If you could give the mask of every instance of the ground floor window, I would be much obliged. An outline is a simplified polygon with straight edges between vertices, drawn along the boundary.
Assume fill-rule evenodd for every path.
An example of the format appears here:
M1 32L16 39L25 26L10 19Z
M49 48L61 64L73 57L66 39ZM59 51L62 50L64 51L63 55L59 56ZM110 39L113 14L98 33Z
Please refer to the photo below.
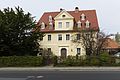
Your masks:
M51 48L48 48L47 51L47 56L53 55L52 54Z
M52 53L51 52L51 48L48 48L48 54Z
M81 52L81 48L77 48L77 53L79 56Z

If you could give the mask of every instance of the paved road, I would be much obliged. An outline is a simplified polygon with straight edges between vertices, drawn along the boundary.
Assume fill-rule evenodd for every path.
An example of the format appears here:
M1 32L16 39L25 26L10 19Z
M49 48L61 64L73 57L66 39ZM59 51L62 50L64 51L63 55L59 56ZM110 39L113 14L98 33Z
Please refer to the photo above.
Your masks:
M0 80L120 80L120 71L0 71Z

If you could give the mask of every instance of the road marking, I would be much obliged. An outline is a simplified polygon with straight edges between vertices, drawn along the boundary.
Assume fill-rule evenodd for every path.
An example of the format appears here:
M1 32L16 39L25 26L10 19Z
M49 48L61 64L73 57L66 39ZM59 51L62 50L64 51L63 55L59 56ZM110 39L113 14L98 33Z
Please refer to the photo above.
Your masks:
M43 78L45 76L38 76L35 78Z
M25 80L37 79L43 78L45 76L27 76L27 79Z
M30 80L28 79L32 80L30 79L35 79L35 76L27 76L27 79L25 80Z

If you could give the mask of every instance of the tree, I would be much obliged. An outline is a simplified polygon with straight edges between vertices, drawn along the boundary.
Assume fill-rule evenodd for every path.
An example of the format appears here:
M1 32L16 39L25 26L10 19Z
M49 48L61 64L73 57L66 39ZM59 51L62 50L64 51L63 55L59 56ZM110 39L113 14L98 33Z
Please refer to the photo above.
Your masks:
M0 56L10 56L17 55L15 56L31 55L36 55L38 51L39 45L37 41L38 39L43 37L43 34L37 31L33 31L34 27L36 27L36 26L35 22L36 23L33 16L32 18L30 13L27 13L25 14L22 8L18 7L15 7L15 9L11 8L7 7L9 8L6 8L2 10L0 10Z
M120 44L120 35L117 31L117 34L115 36L115 41Z
M106 35L104 32L100 32L93 29L86 29L88 30L84 30L77 32L79 33L74 35L72 36L76 36L76 38L75 38L71 41L75 43L81 44L86 51L86 54L89 56L95 56L100 54L100 53L103 49L104 45L106 45L107 43L106 44L103 42L105 42L107 38L111 36L111 33L110 35ZM78 39L77 40L77 35L80 34L80 36L82 38Z

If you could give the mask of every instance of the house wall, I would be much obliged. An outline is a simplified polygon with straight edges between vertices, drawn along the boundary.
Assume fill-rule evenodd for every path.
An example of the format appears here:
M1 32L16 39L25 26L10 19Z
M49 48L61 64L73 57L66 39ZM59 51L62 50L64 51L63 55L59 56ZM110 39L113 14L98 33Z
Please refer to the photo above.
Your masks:
M65 20L59 19L61 20L56 20L55 23L55 30L64 30L62 31L67 30L73 30L73 19L63 19ZM62 22L62 28L59 28L58 25L59 22ZM66 27L66 22L69 22L70 24L69 28Z
M77 52L77 48L81 48L81 51L80 56L85 55L85 51L81 44L75 43L72 42L72 35L77 34L75 33L69 33L65 32L67 33L46 33L43 39L44 40L39 42L41 46L39 47L42 48L47 48L45 49L50 48L51 48L51 50L55 55L60 56L61 56L61 50L62 48L66 48L67 50L67 57L69 55L76 56ZM62 34L62 39L60 42L58 39L58 34ZM66 40L66 34L70 34L70 40ZM51 35L51 41L48 41L48 35Z
M67 30L73 30L73 26L74 22L73 19L74 19L70 14L63 10L63 11L54 18L55 20L55 30L64 30L62 31ZM59 28L58 25L59 22L62 22L62 28ZM69 22L70 24L69 28L66 28L66 22ZM64 18L63 16L64 14Z

